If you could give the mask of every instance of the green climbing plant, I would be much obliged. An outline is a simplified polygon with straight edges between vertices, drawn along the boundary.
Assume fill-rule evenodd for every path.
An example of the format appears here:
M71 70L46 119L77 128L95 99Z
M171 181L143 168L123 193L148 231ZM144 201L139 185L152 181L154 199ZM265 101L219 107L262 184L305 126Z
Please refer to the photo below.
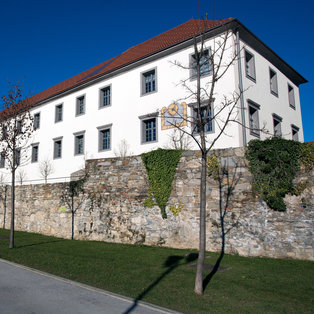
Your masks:
M176 150L159 149L142 154L142 160L146 168L148 176L149 190L149 196L144 205L150 207L154 206L154 199L161 210L162 217L167 218L165 209L171 192L173 187L172 183L176 170L177 166L182 154L182 150Z
M311 169L313 166L314 146L311 144L305 144L290 140L275 137L264 141L258 140L253 140L249 142L245 155L249 163L249 168L253 176L253 190L260 195L270 208L280 211L285 211L286 207L283 198L287 193L295 194L296 190L293 184L293 180L296 174L300 169L300 165L303 164L306 169Z
M216 152L211 152L207 157L207 172L208 176L213 178L214 180L218 180L219 176L219 169L220 165L218 156L214 153Z

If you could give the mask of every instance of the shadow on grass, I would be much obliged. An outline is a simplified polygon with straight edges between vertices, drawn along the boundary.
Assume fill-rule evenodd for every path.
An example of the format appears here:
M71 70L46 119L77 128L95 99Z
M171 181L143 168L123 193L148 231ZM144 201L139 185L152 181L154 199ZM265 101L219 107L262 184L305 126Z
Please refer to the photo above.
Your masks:
M137 306L139 301L143 299L143 297L151 291L154 287L158 285L161 280L179 266L187 264L197 259L198 254L194 253L192 253L185 257L181 256L169 256L165 262L163 266L167 268L162 275L161 275L151 284L140 294L136 298L133 303L123 314L127 314L132 312Z
M209 274L204 278L203 283L203 289L204 291L214 276L220 268L220 265L225 253L226 236L233 228L237 226L240 218L240 214L236 221L231 214L231 218L226 226L226 219L228 216L228 212L231 208L233 192L240 179L242 178L242 173L237 171L240 165L236 162L234 162L233 170L229 168L225 161L224 165L219 166L217 170L216 177L217 182L218 180L219 200L219 222L215 222L216 226L220 229L221 239L221 247L220 254L213 268Z
M15 246L16 250L17 249L28 247L40 245L53 243L66 241L63 239L57 239L59 240L48 241L36 243L23 245L19 246Z

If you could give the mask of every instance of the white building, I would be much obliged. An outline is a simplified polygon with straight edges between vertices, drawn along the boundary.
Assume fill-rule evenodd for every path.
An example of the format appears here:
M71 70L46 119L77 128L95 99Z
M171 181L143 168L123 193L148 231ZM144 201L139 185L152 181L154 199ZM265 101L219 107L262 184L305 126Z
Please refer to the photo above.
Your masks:
M49 160L53 165L54 171L50 176L50 182L66 180L57 178L68 177L83 166L84 159L114 157L123 139L129 146L129 152L137 155L169 144L169 136L173 131L165 121L155 114L173 108L174 102L182 112L186 111L188 116L192 114L193 108L189 103L186 90L179 83L185 79L192 88L195 81L191 76L191 69L185 69L173 64L178 63L187 67L193 62L194 47L194 38L204 26L204 21L192 20L127 50L121 54L48 89L31 98L36 128L31 139L31 157L29 163L22 168L26 174L29 183L43 182L39 172L39 165L42 160ZM299 85L307 81L236 19L228 19L220 21L206 21L205 44L206 50L211 54L216 37L231 29L234 34L228 40L231 53L238 52L241 56L217 83L213 112L224 95L229 96L241 86L245 91L239 101L237 116L240 123L231 123L222 137L215 143L215 148L237 147L245 145L252 139L259 138L263 139L272 134L280 135L285 138L303 141L303 133L299 93ZM208 139L214 138L219 130L214 120L212 125L208 128ZM211 76L209 63L202 79L203 85ZM4 163L0 162L1 172L9 175ZM269 134L253 130L263 127L268 130ZM226 54L227 61L232 54Z

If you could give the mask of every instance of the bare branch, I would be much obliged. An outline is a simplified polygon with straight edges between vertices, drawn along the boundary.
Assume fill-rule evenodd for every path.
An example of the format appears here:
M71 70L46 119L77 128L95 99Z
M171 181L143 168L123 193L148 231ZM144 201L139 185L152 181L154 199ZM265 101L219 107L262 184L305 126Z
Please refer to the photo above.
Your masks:
M51 175L54 171L53 162L48 158L45 159L40 161L38 166L39 168L39 172L41 176L45 181L46 185L47 184L47 180L49 175Z

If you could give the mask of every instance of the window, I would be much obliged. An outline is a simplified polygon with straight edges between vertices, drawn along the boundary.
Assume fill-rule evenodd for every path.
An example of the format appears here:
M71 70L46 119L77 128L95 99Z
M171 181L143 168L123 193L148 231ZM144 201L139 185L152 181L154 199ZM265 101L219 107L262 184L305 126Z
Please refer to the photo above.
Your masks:
M85 113L85 95L81 96L76 99L76 116L81 115Z
M273 95L278 96L278 88L277 77L277 73L275 72L271 69L269 69L270 79L270 90Z
M292 135L292 140L297 141L299 140L298 136L299 128L294 125L291 125Z
M141 120L141 142L142 144L146 143L155 142L157 141L157 117L158 113L152 113L138 118Z
M209 51L207 48L205 51L204 49L202 56L200 56L200 63L199 61L200 67L200 75L202 76L210 74L211 70L210 62L209 57ZM191 79L195 79L197 75L196 60L195 54L192 54L190 58L190 64L191 74L190 72Z
M156 69L152 69L151 71L145 72L141 74L142 86L142 95L143 95L157 91L156 76Z
M99 151L110 150L111 148L111 125L106 125L108 126L103 126L98 128L99 132Z
M256 80L255 65L254 55L249 52L246 49L245 52L245 60L246 76L254 81Z
M77 133L74 133L75 146L74 151L75 156L76 155L80 155L84 154L84 135L85 131Z
M20 149L16 149L15 152L15 162L16 166L19 166L21 161L21 151Z
M99 107L101 108L103 107L110 106L111 104L111 86L107 86L107 87L101 89L100 92L100 103Z
M63 106L64 105L60 104L56 106L55 109L55 122L59 122L63 120Z
M275 114L273 114L273 124L274 132L274 136L281 137L282 135L281 126L282 118Z
M156 118L151 118L153 119L148 119L143 121L143 142L151 142L156 141Z
M21 134L22 132L22 122L23 121L19 120L16 122L16 126L17 134Z
M213 132L213 119L212 121L213 116L212 105L209 109L208 114L206 119L206 123L204 126L204 132ZM198 120L198 110L197 108L193 108L193 121L194 126L193 129L193 133L200 133L201 127L201 126ZM205 106L201 108L201 112L202 120L205 120L205 116L207 107L206 108Z
M32 154L31 161L32 163L37 162L38 162L38 156L39 148L39 144L33 144L32 147Z
M2 130L2 140L5 140L8 134L7 133L7 126L5 125L3 125Z
M260 108L261 107L257 104L251 101L248 102L249 121L250 134L259 137L260 135L259 124L259 120L258 111Z
M36 113L34 116L34 128L35 130L40 128L40 113Z
M58 138L54 139L54 149L53 158L56 159L61 158L62 156L62 138Z
M289 102L290 108L291 106L294 110L295 108L295 103L294 88L290 85L288 83L288 90Z
M0 158L0 168L5 168L5 154L3 153L1 153Z

